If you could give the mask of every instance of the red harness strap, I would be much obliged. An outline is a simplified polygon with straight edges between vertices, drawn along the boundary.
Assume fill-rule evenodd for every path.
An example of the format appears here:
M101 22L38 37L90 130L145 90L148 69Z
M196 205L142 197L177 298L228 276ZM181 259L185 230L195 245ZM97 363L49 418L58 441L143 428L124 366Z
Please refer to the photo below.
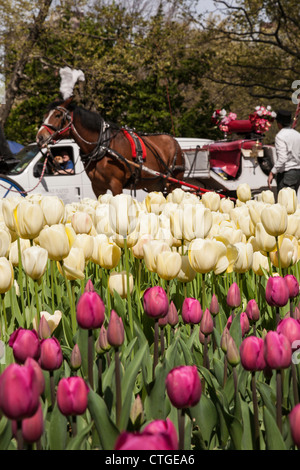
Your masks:
M131 134L127 130L123 129L122 130L127 139L129 140L131 147L132 154L133 158L137 158L136 144L134 139ZM142 150L142 158L145 159L146 157L146 148L144 143L142 139L135 133L133 133L136 138L139 142L141 146Z

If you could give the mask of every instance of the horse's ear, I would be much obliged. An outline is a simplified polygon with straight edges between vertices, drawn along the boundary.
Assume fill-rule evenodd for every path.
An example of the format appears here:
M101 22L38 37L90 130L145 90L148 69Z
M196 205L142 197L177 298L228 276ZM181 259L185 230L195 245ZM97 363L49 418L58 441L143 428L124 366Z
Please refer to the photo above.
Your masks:
M67 110L68 108L68 107L71 103L73 100L74 96L72 94L72 96L68 98L64 101L63 105Z

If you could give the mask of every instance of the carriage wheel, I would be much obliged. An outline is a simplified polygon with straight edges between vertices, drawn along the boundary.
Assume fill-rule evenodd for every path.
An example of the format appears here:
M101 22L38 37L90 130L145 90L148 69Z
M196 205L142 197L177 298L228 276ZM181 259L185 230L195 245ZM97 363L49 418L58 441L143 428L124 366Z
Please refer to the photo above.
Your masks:
M8 196L8 194L12 195L18 193L22 196L24 197L28 194L27 193L22 186L21 186L12 179L5 175L0 174L0 188L1 192L4 191L4 195L1 197L4 198Z

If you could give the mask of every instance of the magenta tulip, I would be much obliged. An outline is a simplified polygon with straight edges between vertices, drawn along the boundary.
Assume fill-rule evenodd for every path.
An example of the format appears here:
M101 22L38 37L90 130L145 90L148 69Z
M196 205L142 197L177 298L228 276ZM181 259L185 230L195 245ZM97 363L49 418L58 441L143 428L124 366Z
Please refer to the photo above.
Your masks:
M209 309L211 314L213 315L217 315L219 312L219 305L217 297L214 293L212 296L212 297Z
M168 313L167 316L168 320L168 324L174 327L175 326L178 324L179 320L178 313L175 305L173 301L171 301L168 309Z
M200 323L203 313L200 301L194 298L185 298L182 305L182 318L185 324L196 324Z
M93 329L100 328L104 321L105 317L105 306L103 301L97 292L95 292L92 282L89 280L85 288L85 292L81 295L78 301L76 309L76 316L79 327L83 329Z
M40 402L37 409L37 410L33 416L22 420L21 431L22 429L22 436L25 442L31 444L38 441L41 437L44 431L44 421L43 412ZM12 430L15 438L17 434L17 421L13 420L12 423Z
M260 316L260 313L259 308L255 299L252 299L248 301L245 311L249 320L249 321L254 323L258 321Z
M175 449L173 444L172 439L167 433L158 433L154 434L149 432L139 432L131 433L124 431L119 436L115 444L114 450L146 450L150 451L157 450L166 450L170 451L174 450L178 450L178 445Z
M300 345L300 324L299 320L289 317L282 319L278 324L276 329L277 333L284 334L289 340L292 348L292 352L298 349Z
M13 354L15 359L18 363L23 364L29 356L35 359L38 359L40 355L40 342L36 330L31 330L25 329L20 327L11 334L8 344L13 350Z
M124 327L122 319L114 310L112 310L109 322L107 329L107 337L108 343L112 346L116 348L120 347L123 344L124 340Z
M272 369L282 369L290 367L292 356L292 351L289 339L283 334L280 334L274 331L269 331L266 336L264 340L264 356L266 363L266 365Z
M30 358L27 358L24 364L25 366L29 366L33 367L36 379L37 385L39 390L39 394L42 395L43 392L44 394L45 386L45 378L41 368L37 361L36 361L32 358L28 357Z
M264 339L254 336L249 336L242 341L240 348L240 355L241 363L244 368L249 371L258 371L262 370L266 367L266 363L264 357Z
M154 286L145 290L143 298L144 310L147 315L152 318L155 319L166 316L168 314L169 306L168 298L166 293L162 287L158 286Z
M61 347L59 341L54 337L48 338L41 341L41 352L39 362L41 368L45 370L52 371L60 368L62 364L63 360L63 356Z
M88 397L89 389L85 381L81 377L77 376L63 378L58 382L57 393L57 401L58 407L61 413L66 416L79 415L83 414L86 411L88 403Z
M289 420L291 433L294 444L298 447L300 447L300 404L296 404L298 405L294 406L289 415Z
M210 309L206 309L203 314L200 325L200 329L203 334L207 336L213 332L214 326L213 318L209 310Z
M267 303L271 306L282 307L286 305L289 299L289 291L287 283L285 279L280 276L276 276L274 277L269 277L267 282L265 294Z
M287 284L289 292L289 298L292 299L298 296L299 292L299 283L297 279L294 275L290 274L288 274L284 276L284 278Z
M227 295L227 303L229 307L234 308L239 307L241 303L241 297L240 290L237 284L237 283L234 282L229 288Z
M166 388L168 396L172 404L177 408L181 409L195 406L200 400L202 389L201 383L198 371L196 366L179 366L172 369L168 374L166 380Z
M155 435L159 434L163 434L167 435L170 439L172 443L172 448L175 450L179 449L178 448L178 439L177 432L175 426L172 421L168 418L165 420L155 420L146 425L144 429L143 428L143 433L149 433Z
M10 364L3 372L0 377L0 408L2 412L7 418L18 421L33 416L36 412L39 406L40 388L36 379L36 375L34 369L31 365L25 366L26 365Z
M240 324L242 333L242 337L244 337L246 333L248 333L250 329L250 326L247 314L245 313L247 312L242 312L240 316ZM229 330L230 329L233 319L231 314L228 318L226 326Z
M202 333L200 329L199 330L199 339L200 343L204 345L205 344L209 344L211 340L211 336L209 335L207 335L207 336Z

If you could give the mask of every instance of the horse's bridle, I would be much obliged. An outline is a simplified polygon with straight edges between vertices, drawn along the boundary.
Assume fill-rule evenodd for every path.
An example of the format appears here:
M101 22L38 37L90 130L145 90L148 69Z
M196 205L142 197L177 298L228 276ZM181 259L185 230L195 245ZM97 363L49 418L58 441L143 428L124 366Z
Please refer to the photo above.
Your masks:
M41 126L41 128L45 128L50 134L50 136L47 142L48 143L55 141L56 138L61 136L63 134L69 130L70 130L73 125L73 113L69 114L71 113L65 108L61 106L57 106L52 110L57 110L62 111L63 114L61 123L68 122L65 126L60 129L54 125L43 122Z

